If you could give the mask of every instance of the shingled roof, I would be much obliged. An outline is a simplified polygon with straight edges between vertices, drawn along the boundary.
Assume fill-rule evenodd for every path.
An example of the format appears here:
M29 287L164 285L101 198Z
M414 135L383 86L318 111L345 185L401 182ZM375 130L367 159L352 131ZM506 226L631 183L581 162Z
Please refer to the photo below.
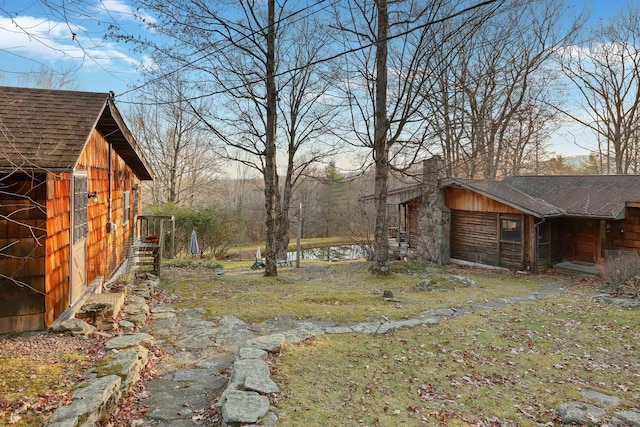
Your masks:
M93 128L98 130L132 169L139 178L145 180L153 179L152 173L133 137L124 122L109 93L101 93L8 87L0 86L0 170L28 169L71 170L75 166L88 140Z
M587 175L583 176L525 176L511 177L501 181L476 180L448 178L441 183L445 187L460 187L465 188L540 218L544 217L563 216L609 219L622 219L625 214L625 203L630 202L640 202L640 175Z

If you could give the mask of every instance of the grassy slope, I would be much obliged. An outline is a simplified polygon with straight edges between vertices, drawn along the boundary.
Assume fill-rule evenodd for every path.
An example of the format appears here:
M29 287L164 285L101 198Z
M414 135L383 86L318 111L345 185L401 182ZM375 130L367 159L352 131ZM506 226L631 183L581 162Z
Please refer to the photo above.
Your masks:
M581 399L579 389L591 389L619 397L624 404L615 411L636 407L640 394L640 362L637 356L640 346L638 311L594 304L580 291L537 302L523 303L444 322L437 326L403 330L387 336L364 336L358 335L324 336L298 346L289 346L273 363L275 378L281 389L278 408L282 426L364 425L449 425L453 426L488 425L519 426L556 425L558 403Z
M480 302L501 297L528 294L537 290L542 278L529 276L510 277L471 275L478 282L479 286L438 293L412 291L412 287L424 279L445 282L446 272L436 267L425 264L397 263L395 268L402 271L390 276L373 276L368 273L368 264L362 261L333 263L307 262L299 269L290 267L280 268L278 277L263 277L262 271L250 271L247 263L225 263L226 273L224 277L216 277L207 269L175 269L167 268L163 270L163 286L167 291L181 296L180 308L205 308L208 316L213 318L233 314L247 321L257 322L276 317L304 318L333 321L341 323L358 321L385 316L395 319L410 317L428 309L465 305L470 301ZM391 290L399 302L383 301L382 294L384 290Z

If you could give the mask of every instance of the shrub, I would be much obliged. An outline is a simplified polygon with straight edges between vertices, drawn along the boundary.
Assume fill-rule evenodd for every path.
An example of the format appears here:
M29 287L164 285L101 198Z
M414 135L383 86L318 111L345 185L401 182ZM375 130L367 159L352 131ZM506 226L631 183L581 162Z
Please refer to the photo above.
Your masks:
M608 255L602 267L603 276L611 292L615 294L630 294L635 297L638 297L640 293L640 256L637 252L623 251L616 251Z
M201 258L209 255L218 258L224 258L230 246L237 241L242 224L240 216L233 210L213 207L201 208L193 208L168 204L163 206L152 209L154 215L174 215L176 228L175 241L176 254L189 255L191 234L195 230L197 236Z

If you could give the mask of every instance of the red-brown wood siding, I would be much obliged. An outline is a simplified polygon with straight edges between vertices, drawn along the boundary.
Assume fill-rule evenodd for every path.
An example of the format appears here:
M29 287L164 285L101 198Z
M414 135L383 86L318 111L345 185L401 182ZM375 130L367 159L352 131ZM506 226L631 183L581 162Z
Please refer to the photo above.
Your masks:
M44 326L45 300L46 288L44 278L45 269L46 209L46 195L45 174L30 175L16 173L0 176L0 182L4 190L0 195L0 275L0 333L40 329Z
M47 290L45 324L50 325L69 305L69 285L70 245L71 221L70 222L71 207L70 203L71 183L72 174L68 172L63 173L47 173L47 228L46 251L46 273L44 278Z
M77 164L77 169L87 170L88 179L88 191L97 193L99 201L90 200L88 208L87 267L87 278L89 283L101 276L107 278L111 277L127 256L130 239L135 222L133 216L134 209L132 205L128 223L123 220L122 201L124 191L129 191L133 203L133 186L139 182L136 176L100 133L94 130ZM111 203L111 211L109 216L109 203ZM110 223L115 224L115 228L110 227ZM109 159L111 159L111 166L109 169Z

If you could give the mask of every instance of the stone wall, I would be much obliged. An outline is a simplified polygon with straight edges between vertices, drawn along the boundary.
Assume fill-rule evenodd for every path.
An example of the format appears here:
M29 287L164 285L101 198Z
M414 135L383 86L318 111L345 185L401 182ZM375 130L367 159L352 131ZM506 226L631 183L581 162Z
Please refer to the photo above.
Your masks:
M451 222L450 211L445 205L443 192L439 186L439 181L444 175L444 163L439 155L424 161L422 203L418 211L418 238L416 252L419 258L443 264L450 260L450 226Z

